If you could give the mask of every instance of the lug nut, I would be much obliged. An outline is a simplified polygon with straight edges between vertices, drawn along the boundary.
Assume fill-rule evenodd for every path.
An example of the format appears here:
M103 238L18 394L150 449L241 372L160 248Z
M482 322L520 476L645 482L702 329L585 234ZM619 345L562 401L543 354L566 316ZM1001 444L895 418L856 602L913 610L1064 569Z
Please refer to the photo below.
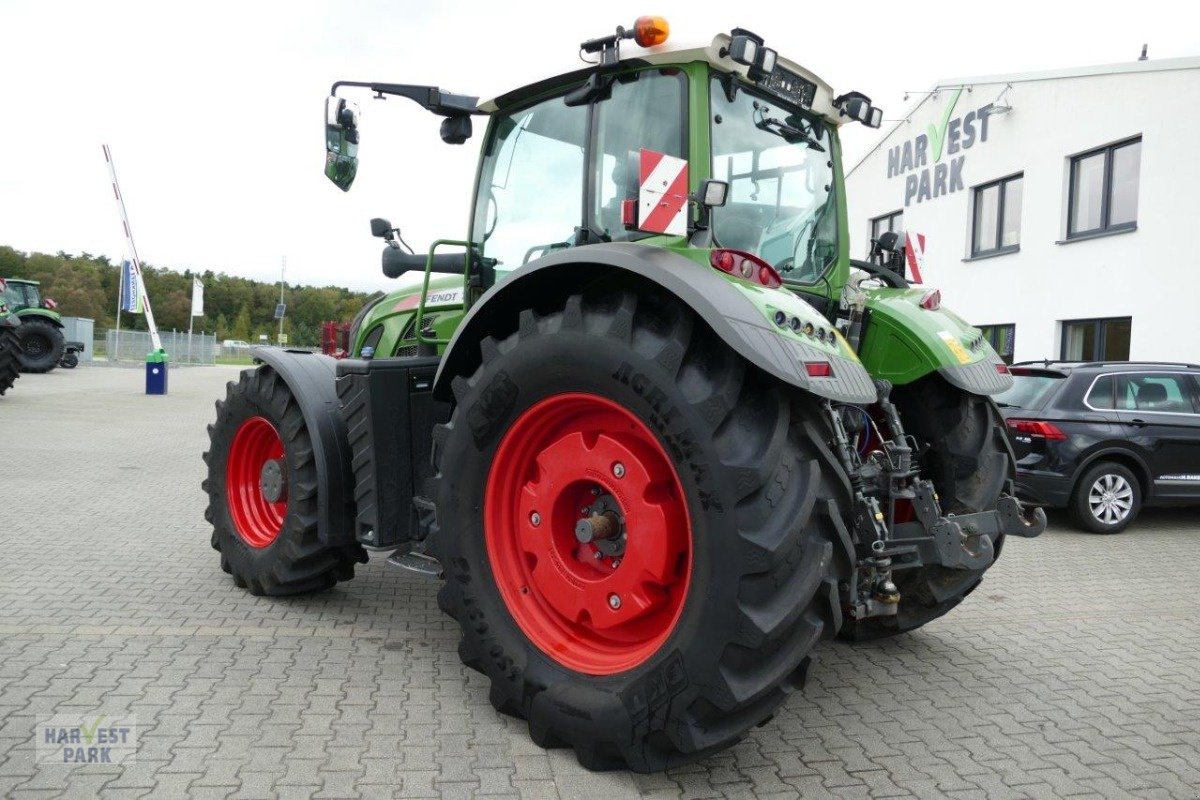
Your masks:
M615 477L619 479L624 477L625 473L625 468L623 464L619 462L615 462L612 467L612 472Z
M621 562L619 558L616 558L612 560L612 568L616 568L619 567Z
M608 600L609 607L614 610L618 610L621 606L621 599L618 595L614 593L609 595Z
M541 518L539 512L533 511L530 516L530 520L531 524L535 527L539 526L541 522Z

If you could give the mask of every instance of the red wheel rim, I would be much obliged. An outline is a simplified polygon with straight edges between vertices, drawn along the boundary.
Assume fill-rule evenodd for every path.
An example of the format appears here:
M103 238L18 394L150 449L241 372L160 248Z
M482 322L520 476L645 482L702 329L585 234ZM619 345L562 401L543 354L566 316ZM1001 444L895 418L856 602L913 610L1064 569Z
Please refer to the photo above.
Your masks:
M257 416L245 419L235 434L226 463L226 493L229 508L236 532L250 546L260 548L270 545L280 534L287 511L287 499L273 502L264 496L261 481L264 466L269 461L282 459L284 452L283 442L275 426L264 417Z
M692 566L691 528L684 491L670 458L655 436L638 418L618 404L594 394L570 393L545 398L522 413L499 444L489 473L484 502L484 532L488 558L502 598L520 629L543 653L561 665L586 674L605 675L629 670L653 656L673 631L687 598ZM587 509L597 513L607 507L609 519L621 520L620 535L584 543L577 538L576 527Z

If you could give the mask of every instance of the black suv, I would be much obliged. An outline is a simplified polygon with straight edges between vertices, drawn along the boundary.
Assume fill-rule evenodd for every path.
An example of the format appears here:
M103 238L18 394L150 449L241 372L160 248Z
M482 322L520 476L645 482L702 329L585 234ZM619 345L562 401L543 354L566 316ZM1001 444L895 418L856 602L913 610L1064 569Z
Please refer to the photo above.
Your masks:
M1081 362L1043 361L1013 364L1014 387L995 398L1006 421L1017 458L1017 489L1022 498L1036 504L1067 508L1075 523L1095 533L1120 533L1134 520L1143 504L1166 505L1200 503L1200 365L1150 362Z

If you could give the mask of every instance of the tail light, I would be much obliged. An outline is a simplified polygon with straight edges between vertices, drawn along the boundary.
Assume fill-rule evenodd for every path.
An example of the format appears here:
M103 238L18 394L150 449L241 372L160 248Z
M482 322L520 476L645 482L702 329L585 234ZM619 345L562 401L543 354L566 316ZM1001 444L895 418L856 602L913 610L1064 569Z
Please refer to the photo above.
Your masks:
M1007 364L999 363L995 365L997 373L1004 375L1008 375L1012 373L1011 372Z
M724 272L755 282L769 288L777 288L783 285L782 278L774 268L758 257L740 250L726 249L714 249L710 254L710 262L713 267Z
M1059 441L1068 439L1067 435L1058 427L1052 423L1038 420L1016 419L1009 419L1006 424L1016 432L1037 438Z
M926 293L921 299L919 303L920 307L927 310L934 311L940 309L941 297L940 290L936 289Z
M811 361L803 363L809 377L833 377L832 368L830 362L824 361Z
M47 309L52 310L57 310L58 304L54 300L49 298L45 298L42 302L42 306Z

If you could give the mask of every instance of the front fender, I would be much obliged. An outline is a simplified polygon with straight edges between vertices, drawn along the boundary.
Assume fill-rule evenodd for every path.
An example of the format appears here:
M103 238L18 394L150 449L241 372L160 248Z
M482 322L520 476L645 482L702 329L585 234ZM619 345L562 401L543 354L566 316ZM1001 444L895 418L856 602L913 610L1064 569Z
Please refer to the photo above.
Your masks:
M250 351L253 359L272 368L288 386L301 410L312 444L317 476L318 535L325 541L331 542L353 537L356 512L354 498L354 478L351 466L351 454L346 425L340 414L336 385L336 359L322 354L267 346L255 346Z
M980 331L946 308L928 310L920 306L920 300L929 290L879 288L867 290L867 320L858 354L869 373L898 385L908 384L936 371L953 386L973 394L988 395L1004 392L1013 383L1002 360Z
M839 402L872 403L877 397L871 377L838 333L825 343L775 324L770 318L776 309L829 330L831 324L800 298L785 290L772 290L730 277L668 249L631 243L607 243L565 249L524 265L488 291L471 308L451 340L435 380L435 396L450 400L450 383L454 376L469 374L480 364L478 341L494 331L512 325L522 308L552 309L594 280L616 274L655 285L685 303L730 347L749 362L791 386ZM829 377L809 378L804 365L806 361L830 362L833 374Z

